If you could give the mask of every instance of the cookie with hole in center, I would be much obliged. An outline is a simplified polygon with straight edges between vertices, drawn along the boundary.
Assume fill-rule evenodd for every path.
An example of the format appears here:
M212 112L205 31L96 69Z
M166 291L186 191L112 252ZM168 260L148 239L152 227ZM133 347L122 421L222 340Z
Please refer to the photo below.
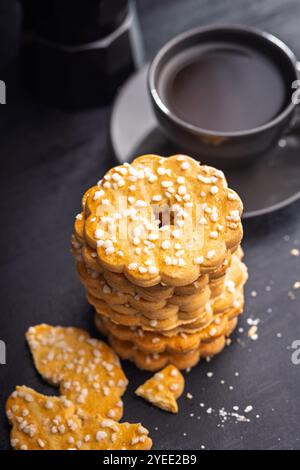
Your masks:
M211 167L205 166L185 155L176 155L166 158L155 155L144 155L134 160L131 164L127 163L109 170L98 184L89 189L84 195L82 213L76 218L74 234L77 241L92 250L92 260L89 251L84 251L85 258L90 265L96 262L102 269L117 273L122 273L134 284L145 288L157 285L162 282L170 286L185 286L194 282L203 274L210 273L218 269L231 252L236 249L242 239L242 227L240 218L242 211L242 203L237 194L228 187L223 173Z

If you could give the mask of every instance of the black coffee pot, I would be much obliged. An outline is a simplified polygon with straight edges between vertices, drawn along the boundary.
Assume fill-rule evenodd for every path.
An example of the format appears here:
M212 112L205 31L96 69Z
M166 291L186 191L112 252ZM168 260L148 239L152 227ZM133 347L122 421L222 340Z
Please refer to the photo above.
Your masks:
M107 103L111 100L117 89L127 77L143 64L143 50L134 1L126 0L21 0L23 10L21 60L23 76L27 85L36 97L58 107L71 110L93 107Z

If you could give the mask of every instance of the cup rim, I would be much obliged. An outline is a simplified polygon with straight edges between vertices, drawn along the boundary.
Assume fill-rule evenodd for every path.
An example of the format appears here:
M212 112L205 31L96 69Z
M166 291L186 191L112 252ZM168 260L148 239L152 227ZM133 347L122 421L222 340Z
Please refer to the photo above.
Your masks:
M150 65L148 73L148 88L151 96L155 104L165 116L186 130L195 133L202 133L208 136L229 138L230 137L240 137L247 136L265 131L275 126L285 119L298 106L291 101L274 119L260 126L254 128L237 131L215 131L199 127L184 120L175 115L162 100L158 92L155 82L158 65L168 51L178 44L192 36L203 33L212 32L234 32L247 33L264 39L279 48L290 62L295 71L295 80L299 75L297 65L298 61L296 56L290 48L280 39L274 35L263 30L253 27L236 24L234 25L221 25L223 24L193 28L176 36L165 44L157 53Z

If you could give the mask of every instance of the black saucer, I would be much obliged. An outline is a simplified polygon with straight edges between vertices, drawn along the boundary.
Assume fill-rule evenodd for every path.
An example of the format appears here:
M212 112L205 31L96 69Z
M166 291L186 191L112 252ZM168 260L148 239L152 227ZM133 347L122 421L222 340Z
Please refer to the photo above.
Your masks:
M297 125L292 132L279 141L278 145L259 160L254 165L233 170L227 169L225 173L231 187L237 191L243 200L245 209L244 218L252 217L269 213L284 207L300 198L300 131ZM159 129L152 110L147 88L147 65L127 81L120 91L115 101L111 118L110 129L112 145L117 158L121 163L132 160L136 156L148 153L155 153L163 155L170 155L176 153L185 153L184 149L180 149L169 142Z

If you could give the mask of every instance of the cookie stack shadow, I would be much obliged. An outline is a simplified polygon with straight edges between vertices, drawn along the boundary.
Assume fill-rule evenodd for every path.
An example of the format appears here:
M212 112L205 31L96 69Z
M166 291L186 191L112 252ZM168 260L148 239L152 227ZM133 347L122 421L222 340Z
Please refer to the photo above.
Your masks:
M196 365L201 358L213 356L222 351L237 323L237 318L244 308L244 285L247 279L247 269L242 260L243 254L240 244L242 233L240 218L242 208L241 201L235 193L229 189L222 173L210 167L201 166L189 157L175 156L165 159L153 155L137 158L132 165L126 164L111 170L98 184L86 192L83 199L83 211L77 216L72 241L72 249L76 262L79 277L85 288L88 300L95 310L95 322L99 331L108 337L109 342L122 359L129 359L142 369L156 371L169 364L185 369ZM98 212L104 200L114 201L112 194L127 190L131 186L136 188L129 193L135 201L146 201L147 206L152 200L166 197L172 210L175 203L180 207L180 195L172 204L173 192L166 193L165 187L172 186L177 195L190 190L191 196L185 201L195 201L199 193L204 212L201 223L204 227L204 240L200 251L185 250L185 245L176 233L183 225L169 227L169 242L163 246L160 236L161 227L149 227L156 236L138 240L136 233L122 245L117 237L104 235L103 222ZM116 206L112 204L110 219L118 221ZM146 184L151 187L151 195L144 190ZM124 184L119 185L120 178L114 174L121 175ZM135 215L136 222L141 224L141 218ZM185 276L179 273L186 271L190 274ZM146 258L142 255L146 245ZM128 213L129 218L133 213L131 208ZM178 190L178 185L187 189ZM144 186L139 190L141 182ZM144 178L140 177L143 170ZM164 181L172 182L167 185ZM131 176L127 182L127 175Z

